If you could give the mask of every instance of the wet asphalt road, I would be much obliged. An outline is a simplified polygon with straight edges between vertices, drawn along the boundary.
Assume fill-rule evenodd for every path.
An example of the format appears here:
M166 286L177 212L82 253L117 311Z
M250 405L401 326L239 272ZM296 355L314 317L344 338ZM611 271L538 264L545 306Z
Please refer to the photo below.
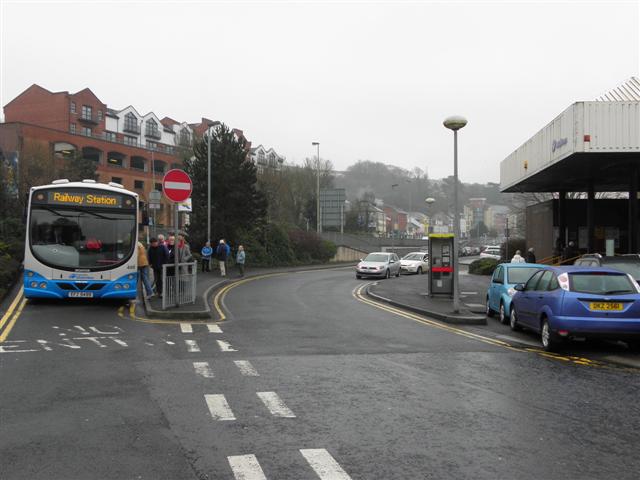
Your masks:
M640 470L640 407L640 370L586 366L500 346L415 321L358 300L352 292L364 282L354 279L351 270L340 269L291 274L250 281L230 290L224 301L228 319L217 328L194 324L188 327L134 321L115 304L27 304L6 342L0 344L0 454L3 479L376 479L636 479ZM419 281L420 277L405 277L401 281Z

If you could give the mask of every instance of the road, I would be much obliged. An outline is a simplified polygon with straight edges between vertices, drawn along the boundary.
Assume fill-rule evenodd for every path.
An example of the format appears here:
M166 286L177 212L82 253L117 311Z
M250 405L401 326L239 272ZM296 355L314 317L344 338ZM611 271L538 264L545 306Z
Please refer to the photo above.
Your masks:
M356 280L350 270L338 269L269 276L234 284L218 296L225 319L221 324L174 324L145 322L118 304L28 302L0 349L0 453L3 479L454 479L636 479L640 470L639 370L606 365L579 364L491 341L483 336L374 304L356 293L365 282Z

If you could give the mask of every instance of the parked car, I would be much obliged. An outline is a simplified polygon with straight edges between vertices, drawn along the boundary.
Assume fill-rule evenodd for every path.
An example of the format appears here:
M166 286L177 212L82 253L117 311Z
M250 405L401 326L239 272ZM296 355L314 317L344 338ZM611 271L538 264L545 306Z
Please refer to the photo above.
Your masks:
M595 267L599 267L603 266L609 268L613 268L629 274L638 282L640 282L640 257L634 254L619 256L605 256L595 253L597 254L586 254L575 260L574 265L576 266Z
M513 330L523 327L539 333L543 348L548 351L557 350L565 339L595 337L624 340L634 350L640 349L640 287L631 275L610 268L600 267L546 267L538 271L524 284L520 283L514 287L517 292L512 298L510 325Z
M509 319L511 311L511 299L516 294L515 285L526 283L532 275L545 266L541 264L525 263L504 263L497 266L494 272L487 290L486 301L486 313L488 317L493 316L497 311L499 315L499 320L502 324L506 324Z
M382 252L372 252L359 262L356 268L356 278L359 279L365 277L372 277L389 278L392 274L399 278L400 272L400 260L396 253Z
M500 246L488 246L480 253L480 257L483 258L493 258L499 260L502 258Z
M427 271L429 267L428 258L428 253L424 252L411 252L403 257L400 262L400 266L401 272L421 274Z

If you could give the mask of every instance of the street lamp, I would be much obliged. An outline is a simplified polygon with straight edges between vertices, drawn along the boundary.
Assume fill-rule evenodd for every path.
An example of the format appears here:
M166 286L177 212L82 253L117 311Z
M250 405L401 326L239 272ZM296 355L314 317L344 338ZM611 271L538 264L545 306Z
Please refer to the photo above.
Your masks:
M312 145L317 147L317 183L316 187L317 191L316 190L317 198L317 210L316 214L317 218L317 227L316 229L317 233L321 233L322 229L321 221L320 216L320 161L319 150L320 142L312 142Z
M453 130L454 134L454 243L453 250L454 267L453 290L453 309L454 313L459 313L459 292L458 249L460 230L460 221L458 211L458 170L457 147L457 132L467 124L467 120L461 116L452 116L447 118L443 121L443 125L448 129Z
M393 218L393 214L392 213L391 222L391 244L392 252L394 249L394 238L396 229L395 228L395 223ZM399 184L392 184L391 186L392 192L397 186L398 188ZM397 211L394 207L394 211L396 211L396 222L398 219Z
M207 202L207 241L211 243L211 126L207 131L207 143L208 147L207 152L207 183L208 187Z

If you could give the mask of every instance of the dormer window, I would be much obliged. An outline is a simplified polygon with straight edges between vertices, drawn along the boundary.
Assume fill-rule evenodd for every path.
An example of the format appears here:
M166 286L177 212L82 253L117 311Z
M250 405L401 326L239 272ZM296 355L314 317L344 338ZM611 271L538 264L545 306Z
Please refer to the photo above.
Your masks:
M124 124L124 131L139 134L140 132L140 127L137 118L133 113L130 112L125 115Z

